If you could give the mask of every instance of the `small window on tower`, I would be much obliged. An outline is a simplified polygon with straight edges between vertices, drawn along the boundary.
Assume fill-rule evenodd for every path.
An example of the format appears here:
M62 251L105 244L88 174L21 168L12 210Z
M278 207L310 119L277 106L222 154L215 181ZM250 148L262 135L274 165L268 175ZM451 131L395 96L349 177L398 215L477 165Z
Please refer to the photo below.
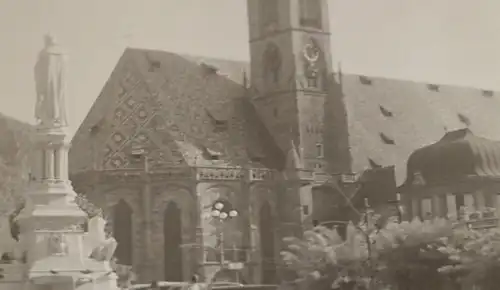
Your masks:
M318 143L317 145L316 143L317 156L318 158L322 158L324 155L324 153L323 144Z
M300 25L306 27L321 29L322 27L322 13L321 0L300 0L299 4L300 14Z
M308 77L307 80L307 87L310 88L317 88L319 87L318 78L316 77Z

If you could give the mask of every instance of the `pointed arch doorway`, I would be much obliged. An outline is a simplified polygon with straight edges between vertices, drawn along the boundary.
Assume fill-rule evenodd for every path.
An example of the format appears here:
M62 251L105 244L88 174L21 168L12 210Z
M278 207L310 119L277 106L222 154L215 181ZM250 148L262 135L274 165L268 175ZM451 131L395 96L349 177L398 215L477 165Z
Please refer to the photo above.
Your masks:
M182 229L181 210L175 202L169 202L164 213L164 226L163 230L164 234L164 277L165 281L183 281L183 274L182 251L181 247L182 243Z
M261 270L262 284L275 284L277 281L276 273L275 252L275 248L274 221L271 207L268 202L264 202L260 209L259 214L259 224L260 240L262 260Z
M132 217L133 211L129 204L122 199L113 207L113 231L114 237L117 242L117 247L115 252L115 256L117 260L118 264L133 266L133 247L132 240L133 242L132 228Z

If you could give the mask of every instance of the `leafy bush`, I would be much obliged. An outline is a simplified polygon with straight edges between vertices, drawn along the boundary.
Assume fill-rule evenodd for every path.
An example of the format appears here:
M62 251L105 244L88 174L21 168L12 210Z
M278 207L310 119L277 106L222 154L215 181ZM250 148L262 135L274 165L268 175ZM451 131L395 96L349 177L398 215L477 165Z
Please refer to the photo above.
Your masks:
M346 239L341 239L336 230L319 227L305 233L303 239L293 238L285 238L288 245L287 250L282 252L282 257L289 268L297 272L302 279L312 281L324 279L331 281L333 288L340 288L348 284L357 289L372 289L381 285L398 285L400 289L414 289L409 287L416 286L423 289L441 289L444 278L438 274L438 269L451 263L447 253L442 252L447 238L453 235L453 224L443 219L422 222L418 220L400 223L390 219L382 229L378 225L378 219L374 214L369 221L355 225L351 223L347 226Z

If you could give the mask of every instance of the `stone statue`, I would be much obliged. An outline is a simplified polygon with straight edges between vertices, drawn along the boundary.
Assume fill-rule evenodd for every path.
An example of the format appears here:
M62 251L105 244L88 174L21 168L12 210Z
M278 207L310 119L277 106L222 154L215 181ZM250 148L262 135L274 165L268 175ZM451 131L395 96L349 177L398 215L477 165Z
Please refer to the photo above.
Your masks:
M106 222L102 217L96 216L89 220L88 232L87 236L85 240L86 247L86 254L93 259L100 261L110 261L113 256L117 246L116 240L111 236L106 236L105 230Z
M10 232L10 222L8 217L1 216L0 219L0 264L8 261L5 260L13 260L14 258L17 245L17 241L13 238Z
M65 102L65 55L57 44L55 38L49 35L45 35L45 46L39 54L37 62L34 69L37 99L36 101L35 116L38 124L45 127L62 127L67 126L67 120Z

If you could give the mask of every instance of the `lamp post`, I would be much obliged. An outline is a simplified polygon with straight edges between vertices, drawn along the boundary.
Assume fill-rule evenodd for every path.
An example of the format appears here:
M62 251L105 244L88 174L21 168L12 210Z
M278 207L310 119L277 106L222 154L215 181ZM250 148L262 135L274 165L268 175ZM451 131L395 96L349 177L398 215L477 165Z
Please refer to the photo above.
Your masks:
M232 206L228 201L218 200L213 204L212 209L211 215L218 223L222 227L224 223L238 216L238 211L232 207ZM219 246L220 254L220 263L221 269L225 266L225 259L224 236L224 231L221 227L219 230L219 238L220 248Z

